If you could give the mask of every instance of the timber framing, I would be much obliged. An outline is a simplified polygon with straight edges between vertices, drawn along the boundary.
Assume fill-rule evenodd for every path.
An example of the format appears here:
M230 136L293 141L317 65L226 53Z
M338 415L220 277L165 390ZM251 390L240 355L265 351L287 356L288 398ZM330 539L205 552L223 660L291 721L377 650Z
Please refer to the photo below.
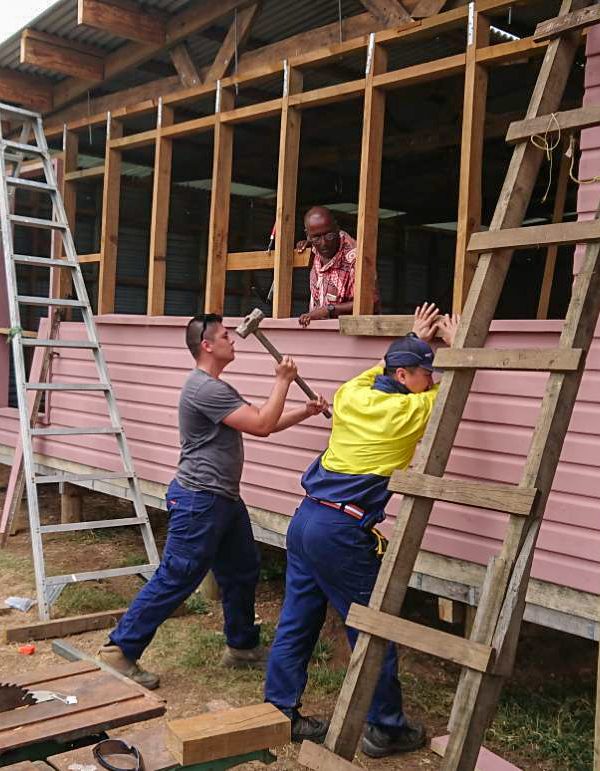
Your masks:
M147 147L156 149L149 264L148 314L164 313L166 242L173 141L207 132L214 136L214 159L205 308L222 312L227 271L260 264L275 269L273 317L282 318L291 312L292 272L300 263L293 251L300 128L303 111L350 100L363 100L363 134L360 151L357 280L354 314L372 313L386 92L464 74L461 168L453 310L460 311L472 276L478 237L485 245L487 234L480 234L482 154L486 125L486 85L490 69L544 56L550 40L531 37L490 45L489 28L495 16L515 4L514 0L480 0L475 4L444 3L439 0L406 0L402 2L364 1L368 12L343 20L341 42L339 22L240 54L232 75L233 40L241 47L259 10L259 3L246 0L210 0L193 6L170 18L151 17L165 31L162 37L154 31L155 40L128 42L102 59L106 79L139 65L162 49L168 49L180 75L66 108L62 106L87 90L94 81L80 77L68 78L46 92L54 111L46 120L46 136L58 137L110 122L114 129L107 138L104 166L81 170L71 161L65 171L65 184L73 191L75 182L104 174L104 213L116 210L116 217L102 223L103 240L98 257L100 265L99 307L105 312L114 308L114 268L121 153ZM276 247L273 256L254 252L230 254L227 241L234 133L237 126L267 118L280 119L280 136ZM388 47L431 39L445 33L468 33L466 51L395 69L387 68ZM212 66L194 70L184 40L233 11L235 16ZM304 74L312 68L339 64L346 57L362 53L368 63L364 77L310 90L303 89ZM235 98L240 87L253 87L280 75L283 95L248 105L238 106ZM81 18L100 18L99 13L118 17L122 6L106 0L79 0ZM544 117L511 123L507 140L520 141L540 131ZM569 112L565 130L590 125L597 119L598 108L588 107ZM121 128L128 119L156 115L155 128L131 134ZM218 106L212 114L190 118L186 108L211 98ZM544 245L569 242L569 228L541 232ZM323 158L336 151L325 148ZM125 24L119 34L127 38ZM537 236L532 229L531 245Z

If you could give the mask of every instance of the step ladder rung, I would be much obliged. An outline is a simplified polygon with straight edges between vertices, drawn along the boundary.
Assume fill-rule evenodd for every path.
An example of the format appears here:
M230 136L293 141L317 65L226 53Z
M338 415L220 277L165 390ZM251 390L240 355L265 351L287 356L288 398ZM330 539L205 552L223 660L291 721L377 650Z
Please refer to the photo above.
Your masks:
M34 157L46 155L46 151L42 148L35 145L25 144L11 140L2 140L0 143L0 147L4 147L14 151L20 154L34 156Z
M36 266L46 267L50 268L55 267L70 268L72 269L77 267L78 263L69 260L16 254L14 254L12 259L14 263Z
M96 349L99 347L97 343L90 341L66 340L56 339L22 338L22 345L29 347L46 347L59 348L82 349Z
M559 132L565 132L588 128L600 124L600 105L588 105L588 106L544 116L517 121L510 124L506 137L506 143L515 143L521 141L530 141L532 136L545 135L553 136Z
M0 103L0 117L4 120L6 116L12 114L21 119L26 119L37 120L40 116L40 114L29 110L4 103Z
M120 472L101 472L85 474L70 473L48 474L35 475L35 484L44 484L63 483L67 482L75 484L82 482L95 481L106 481L116 479L130 479L134 477L134 474L126 471Z
M136 566L101 570L81 573L77 573L53 576L46 578L46 586L64 585L81 581L94 580L129 575L151 575L158 566L149 563Z
M480 348L442 348L437 350L435 355L434 366L441 369L477 369L531 371L566 372L577 371L581 361L583 353L581 349L502 349Z
M68 523L52 525L44 525L40 527L40 532L44 534L70 532L123 527L139 526L146 523L143 518L135 517L116 519Z
M79 383L75 382L71 383L41 382L25 383L25 386L28 391L50 391L54 392L65 391L109 391L109 386L105 383Z
M93 427L61 428L32 428L30 432L32 437L56 436L101 435L114 435L122 433L122 429L111 427Z
M477 232L472 235L467 248L468 252L486 252L507 249L536 248L565 245L581 244L600 240L600 220L583 221L548 224Z
M31 305L83 308L87 307L85 303L76 300L61 298L54 298L35 296L26 296L18 295L16 299L20 304Z
M6 183L11 186L20 187L37 190L50 193L56 192L57 188L55 186L42 182L21 177L8 176L6 179Z
M66 230L68 226L65 222L58 221L12 214L10 215L10 219L13 224L28 227L35 227L49 229L55 229Z
M491 647L413 622L364 606L352 604L345 621L346 625L361 631L414 649L483 673L491 671L495 660L495 651Z
M529 516L535 501L537 492L536 488L524 488L502 484L451 479L433 476L412 471L398 470L391 475L388 489L392 491L413 497L418 497L459 504L502 512L519 516Z

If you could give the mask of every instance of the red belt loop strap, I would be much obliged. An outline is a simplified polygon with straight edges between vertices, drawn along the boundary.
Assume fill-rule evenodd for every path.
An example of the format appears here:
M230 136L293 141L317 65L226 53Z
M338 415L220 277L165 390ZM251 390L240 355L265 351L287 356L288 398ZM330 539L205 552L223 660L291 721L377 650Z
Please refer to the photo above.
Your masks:
M318 503L340 511L356 519L360 520L364 517L365 511L361 508L352 503L344 504L315 498L312 496L306 496Z

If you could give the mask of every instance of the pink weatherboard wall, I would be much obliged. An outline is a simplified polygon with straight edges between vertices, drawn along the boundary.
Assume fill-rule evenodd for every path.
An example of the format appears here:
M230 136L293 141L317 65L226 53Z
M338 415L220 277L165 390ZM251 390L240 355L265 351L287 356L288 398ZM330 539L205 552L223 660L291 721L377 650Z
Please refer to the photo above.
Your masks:
M166 485L172 477L178 460L177 406L179 390L193 363L183 341L186 318L119 316L99 317L98 326L139 477ZM600 595L600 330L592 349L541 532L533 568L534 577ZM481 372L477 376L449 463L448 474L465 478L518 483L546 378L542 373L505 373ZM329 421L321 417L266 439L247 438L243 494L248 505L291 516L302 494L300 479L302 472L327 443ZM339 384L379 360L390 339L340 337L336 322L319 322L302 331L294 320L264 322L265 330L279 349L294 356L302 373L313 386L330 398ZM483 564L498 551L504 531L505 518L502 514L436 503L424 543L426 550ZM252 402L260 402L269 393L273 370L272 360L253 338L236 342L237 358L224 376ZM57 438L38 440L35 448L44 455L112 470L119 468L114 440L108 436ZM561 322L495 321L487 345L495 347L555 347ZM98 425L108 421L103 399L90 393L58 393L52 394L51 415L53 424L66 426L80 424ZM85 351L63 349L54 364L54 380L90 381L95 375L90 353ZM0 444L14 446L18 427L17 410L0 407ZM83 333L79 323L62 324L62 336L75 339ZM303 395L294 384L290 392L290 406L303 402ZM397 498L387 508L392 515L398 508Z

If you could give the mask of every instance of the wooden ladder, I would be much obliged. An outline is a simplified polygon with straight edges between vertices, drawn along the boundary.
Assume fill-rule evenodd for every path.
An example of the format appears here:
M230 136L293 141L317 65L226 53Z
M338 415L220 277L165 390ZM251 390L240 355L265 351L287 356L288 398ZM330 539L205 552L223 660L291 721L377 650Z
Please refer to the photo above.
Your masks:
M450 720L450 736L442 767L447 770L471 771L475 766L484 735L494 715L504 678L512 671L535 545L600 311L600 220L535 227L521 228L544 154L529 140L556 122L572 130L600 122L598 109L592 121L589 108L556 115L587 18L597 22L598 13L585 14L586 1L563 0L558 17L538 26L536 33L551 37L524 121L511 125L509 136L516 146L488 233L473 234L468 250L481 253L453 347L436 353L435 364L446 371L413 471L395 471L388 488L404 495L393 533L368 607L352 604L346 622L360 632L323 747L304 741L298 761L317 771L355 768L352 763L389 640L457 663L463 666ZM489 562L470 639L464 639L398 618L433 504L436 499L503 512L510 516L502 551ZM545 393L520 481L517 486L458 481L442 478L475 373L479 369L549 371ZM588 243L584 264L573 285L572 296L557 350L493 350L483 348L515 249L533 243L538 244Z

